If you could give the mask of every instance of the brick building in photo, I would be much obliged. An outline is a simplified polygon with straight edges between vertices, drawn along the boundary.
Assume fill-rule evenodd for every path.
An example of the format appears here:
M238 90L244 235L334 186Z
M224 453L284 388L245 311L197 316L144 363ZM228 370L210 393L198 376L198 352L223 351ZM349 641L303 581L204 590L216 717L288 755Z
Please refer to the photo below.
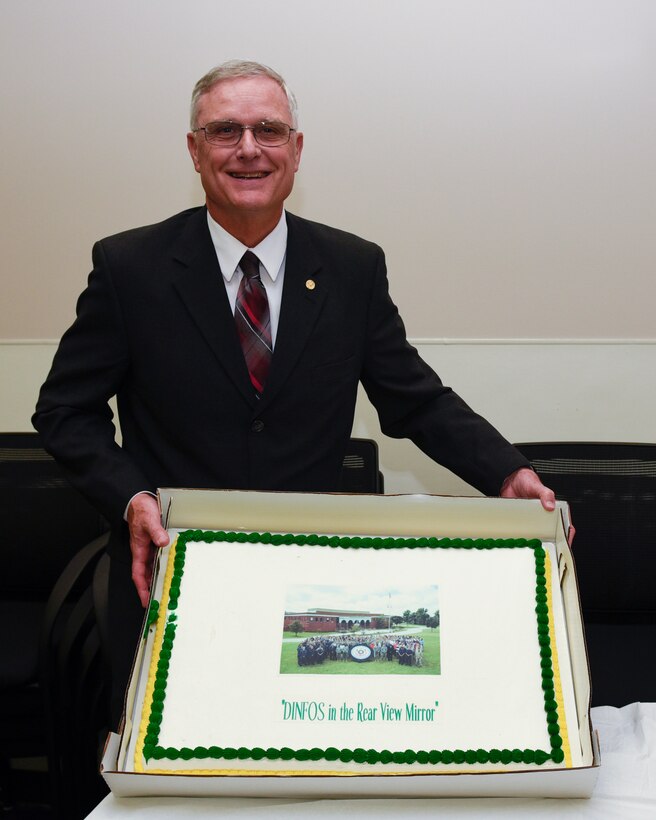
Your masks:
M347 632L356 624L368 629L385 629L389 627L389 617L381 613L375 613L366 611L340 610L320 608L314 608L301 612L285 612L284 621L284 631L291 631L291 624L298 621L306 632Z

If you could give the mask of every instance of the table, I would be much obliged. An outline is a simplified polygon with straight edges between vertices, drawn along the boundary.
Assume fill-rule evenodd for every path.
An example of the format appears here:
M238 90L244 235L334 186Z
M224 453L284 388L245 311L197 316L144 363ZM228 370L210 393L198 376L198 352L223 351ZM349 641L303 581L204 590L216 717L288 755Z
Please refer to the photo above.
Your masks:
M433 820L438 813L441 820L531 820L535 818L566 820L652 820L656 817L656 704L635 703L621 708L597 707L591 710L593 724L600 736L601 768L593 796L589 799L509 798L482 798L319 800L244 798L117 798L109 794L89 816L93 820L126 820L156 818L160 820L185 820L189 818L220 818L224 820L302 820L306 818L352 820L383 820L401 817L410 820Z

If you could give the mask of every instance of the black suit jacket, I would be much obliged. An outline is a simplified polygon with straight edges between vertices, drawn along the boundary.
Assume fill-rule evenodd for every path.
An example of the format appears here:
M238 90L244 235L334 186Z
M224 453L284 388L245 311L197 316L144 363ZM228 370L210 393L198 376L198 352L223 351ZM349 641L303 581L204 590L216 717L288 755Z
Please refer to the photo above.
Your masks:
M352 426L358 382L362 384L378 412L383 432L393 437L410 437L423 451L487 494L497 494L505 477L528 462L493 428L444 385L407 342L402 321L388 294L384 255L379 247L352 235L287 214L288 242L281 314L269 378L261 400L254 397L203 208L183 212L159 224L125 232L98 242L93 249L94 270L78 303L76 321L64 335L32 418L47 448L66 469L72 482L115 524L121 522L126 503L138 491L163 486L310 491L337 490L341 465ZM123 446L117 445L108 400L117 395Z

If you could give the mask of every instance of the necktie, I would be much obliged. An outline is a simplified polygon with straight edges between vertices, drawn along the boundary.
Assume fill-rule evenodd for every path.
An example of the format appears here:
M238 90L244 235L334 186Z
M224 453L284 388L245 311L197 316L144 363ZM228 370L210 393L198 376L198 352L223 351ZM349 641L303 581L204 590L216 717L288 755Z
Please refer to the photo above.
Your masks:
M272 343L269 308L266 291L260 277L258 257L250 251L246 251L240 262L240 267L244 275L239 286L236 303L235 314L236 327L251 381L258 397L263 391L269 370L272 353Z

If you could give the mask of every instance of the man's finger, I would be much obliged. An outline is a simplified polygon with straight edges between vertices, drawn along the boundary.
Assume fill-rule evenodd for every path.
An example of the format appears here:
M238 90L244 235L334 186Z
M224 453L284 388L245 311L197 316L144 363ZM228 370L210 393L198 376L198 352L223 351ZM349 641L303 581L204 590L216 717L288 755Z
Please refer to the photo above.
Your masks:
M155 547L165 547L169 541L168 534L161 525L159 511L156 500L150 494L142 493L133 498L130 503L127 516L130 535L130 545L132 553L132 578L141 602L144 608L148 603Z

